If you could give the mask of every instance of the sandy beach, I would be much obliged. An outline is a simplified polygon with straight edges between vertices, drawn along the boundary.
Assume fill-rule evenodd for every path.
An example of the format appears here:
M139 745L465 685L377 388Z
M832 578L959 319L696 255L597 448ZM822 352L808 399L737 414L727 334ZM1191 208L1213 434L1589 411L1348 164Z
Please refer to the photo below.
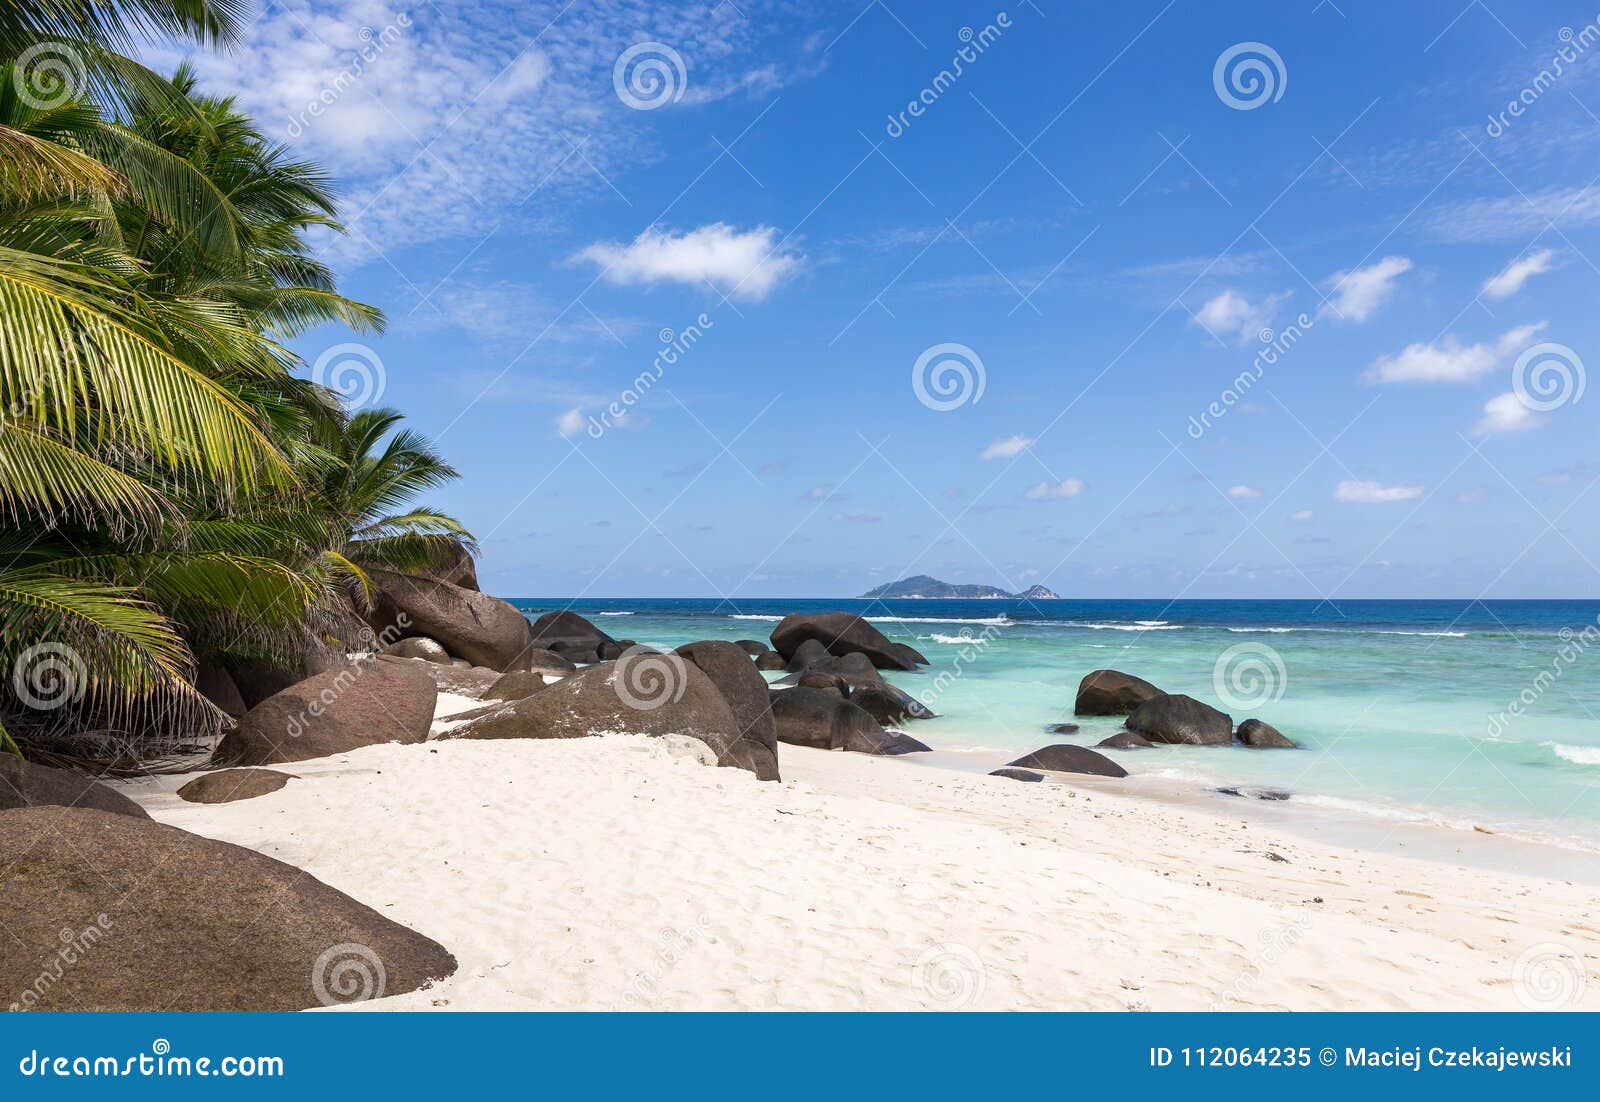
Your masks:
M287 767L298 778L280 792L226 805L189 805L170 793L186 778L167 777L124 788L161 821L282 859L443 944L461 961L457 975L428 989L359 1005L365 1009L1003 1010L1435 1010L1600 1009L1600 912L1600 888L1453 861L1343 848L1264 820L1246 800L1192 806L1117 791L1125 782L1079 777L1029 784L901 760L783 746L783 783L763 785L743 770L707 768L701 742L616 735L576 740L433 741L423 745L381 745ZM1429 853L1502 845L1498 839L1453 831ZM442 695L436 731L471 700Z

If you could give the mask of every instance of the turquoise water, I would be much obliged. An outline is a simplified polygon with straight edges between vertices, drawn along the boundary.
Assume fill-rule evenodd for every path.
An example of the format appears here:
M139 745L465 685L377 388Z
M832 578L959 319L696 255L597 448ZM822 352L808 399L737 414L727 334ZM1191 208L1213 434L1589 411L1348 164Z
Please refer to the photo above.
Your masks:
M1175 747L1114 753L1127 769L1206 785L1239 784L1287 789L1300 802L1399 820L1424 818L1600 843L1600 601L1240 602L935 600L857 601L577 600L525 599L514 602L531 614L570 606L619 639L672 646L702 638L764 640L783 614L842 609L866 614L889 637L918 647L932 662L925 671L887 676L940 714L906 728L937 750L1024 752L1058 739L1092 745L1121 727L1119 719L1072 717L1075 690L1083 674L1100 666L1120 669L1224 709L1238 722L1253 716L1271 723L1304 748L1301 752ZM1083 730L1072 736L1048 736L1043 728L1053 722L1078 722Z

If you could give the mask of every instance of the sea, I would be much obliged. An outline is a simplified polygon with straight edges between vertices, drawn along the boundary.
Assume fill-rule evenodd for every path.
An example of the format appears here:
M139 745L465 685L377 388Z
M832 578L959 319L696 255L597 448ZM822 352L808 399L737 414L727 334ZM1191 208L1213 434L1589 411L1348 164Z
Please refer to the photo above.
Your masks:
M857 612L890 638L920 649L931 665L915 673L887 672L886 678L930 705L939 718L905 724L905 730L958 763L964 753L991 769L997 753L1018 755L1058 740L1092 746L1121 728L1118 718L1073 716L1076 687L1091 669L1115 668L1221 708L1235 719L1261 718L1298 743L1299 751L1177 746L1108 752L1132 773L1153 774L1200 787L1288 793L1297 804L1401 823L1426 823L1518 833L1585 849L1600 848L1600 601L1088 600L593 599L513 599L530 617L559 608L577 611L617 638L668 648L699 639L766 640L779 619L791 613ZM1064 737L1046 732L1055 723L1078 723L1081 731Z

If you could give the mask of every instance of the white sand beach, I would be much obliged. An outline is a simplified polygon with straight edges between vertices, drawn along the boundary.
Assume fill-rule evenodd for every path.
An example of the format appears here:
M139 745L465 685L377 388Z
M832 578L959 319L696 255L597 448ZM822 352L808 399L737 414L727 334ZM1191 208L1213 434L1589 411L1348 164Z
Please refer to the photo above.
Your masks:
M253 848L294 865L445 945L461 962L458 974L433 988L361 1005L367 1009L770 1009L1343 1010L1600 1009L1600 888L1440 860L1336 847L1248 814L1252 800L1191 807L1115 791L1123 782L1081 777L1029 784L897 760L783 746L783 783L764 785L742 770L705 767L703 745L690 739L604 738L383 745L284 768L299 777L280 792L233 804L191 805L170 794L185 777L127 789L162 822ZM1456 848L1499 841L1465 832ZM443 697L439 715L475 703Z

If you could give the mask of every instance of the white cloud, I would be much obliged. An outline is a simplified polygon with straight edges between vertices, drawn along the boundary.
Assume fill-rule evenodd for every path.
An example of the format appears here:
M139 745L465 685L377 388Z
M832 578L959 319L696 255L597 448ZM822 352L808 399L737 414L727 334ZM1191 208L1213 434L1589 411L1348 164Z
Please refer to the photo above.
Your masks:
M1247 500L1260 498L1263 494L1259 489L1246 485L1234 485L1227 490L1227 497L1236 500Z
M801 259L786 249L776 228L761 226L743 232L718 221L677 236L649 227L627 245L604 242L587 246L576 257L602 266L605 279L616 284L652 284L666 280L692 285L710 283L736 298L763 300L779 281L800 267Z
M1322 311L1324 315L1331 313L1346 320L1364 322L1392 297L1398 277L1413 268L1412 260L1402 256L1388 256L1367 267L1338 272L1328 280L1332 288L1332 298Z
M1222 339L1233 337L1242 343L1251 339L1270 325L1277 306L1288 295L1271 295L1259 302L1253 303L1231 288L1206 301L1192 317L1192 321Z
M1520 192L1491 199L1477 199L1448 203L1436 209L1427 226L1439 238L1457 242L1527 239L1551 229L1568 229L1600 224L1600 187L1589 185L1581 187L1548 189L1531 195Z
M1297 511L1291 515L1291 520L1298 523L1303 523L1309 521L1313 518L1313 511L1308 509L1303 509Z
M1485 297L1496 300L1507 298L1521 290L1529 279L1550 269L1554 255L1553 250L1543 249L1523 257L1513 259L1502 271L1484 282L1480 293Z
M1370 366L1364 377L1368 382L1383 383L1397 382L1462 383L1475 381L1491 371L1524 348L1529 340L1546 326L1544 321L1536 324L1517 327L1503 334L1492 344L1483 343L1464 345L1452 335L1430 344L1414 343L1395 356L1381 357Z
M989 460L1000 458L1014 458L1033 445L1036 441L1032 438L1019 435L1014 435L997 439L980 452L980 459Z
M1415 499L1422 495L1423 487L1415 485L1385 485L1373 480L1344 480L1339 483L1335 491L1335 500L1347 503L1369 504L1388 503Z
M560 415L556 421L556 427L559 434L564 437L571 437L583 432L587 422L579 408L573 408Z
M1069 478L1058 483L1047 481L1041 482L1025 491L1025 498L1032 501L1065 500L1078 496L1085 488L1084 482L1076 478Z
M1515 392L1506 392L1491 399L1485 404L1482 418L1474 425L1473 432L1477 435L1487 435L1525 430L1540 426L1546 419L1524 404Z

